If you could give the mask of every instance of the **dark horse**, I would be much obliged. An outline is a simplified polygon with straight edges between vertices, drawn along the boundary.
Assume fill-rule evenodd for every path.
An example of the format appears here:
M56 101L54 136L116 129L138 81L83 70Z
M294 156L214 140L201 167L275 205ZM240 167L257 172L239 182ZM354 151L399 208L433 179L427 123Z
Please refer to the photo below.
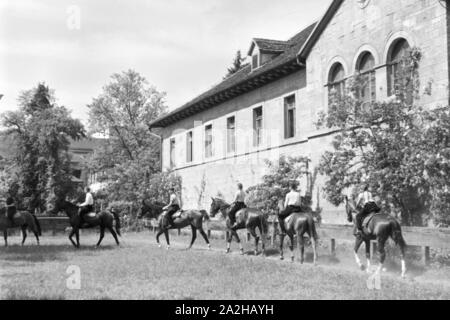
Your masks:
M286 233L290 239L291 260L294 261L294 236L297 235L298 247L300 252L301 260L302 265L304 261L304 235L308 234L312 244L313 252L313 263L316 264L317 256L316 248L316 244L318 237L315 226L315 223L312 215L308 213L304 212L297 212L292 214L284 220ZM281 256L280 259L283 260L284 259L283 252L283 247L284 239L286 235L283 233L281 233L280 238L280 252ZM280 200L278 206L279 211L284 210L284 201Z
M378 213L376 214L370 215L364 219L363 226L363 231L361 236L356 236L356 239L354 251L356 261L359 267L364 271L364 267L361 262L358 255L358 251L362 243L364 242L366 247L367 271L370 272L370 244L372 240L377 240L378 243L379 259L380 264L376 272L379 273L383 268L386 256L385 247L386 242L390 236L400 248L402 258L401 262L402 266L402 277L405 277L406 273L405 253L406 243L402 235L400 223L393 217L387 214ZM350 201L346 195L345 199L347 216L349 222L356 222L356 218L352 215L358 213L354 200Z
M218 198L212 198L212 202L210 210L211 217L215 217L219 210L225 220L225 224L228 231L227 236L227 248L226 252L230 253L232 239L234 236L240 246L241 255L244 252L237 230L242 229L247 229L250 234L255 238L255 255L258 255L258 245L260 237L257 235L256 230L258 227L262 241L262 251L265 256L265 242L268 229L267 217L264 213L257 209L247 208L242 209L236 213L236 221L237 223L235 228L233 228L228 214L231 208L231 206L223 200Z
M81 219L78 213L79 209L78 206L67 201L59 201L50 213L57 213L63 210L69 218L69 220L72 230L69 236L69 239L76 248L80 248L79 237L79 230L100 227L100 237L96 247L100 246L105 234L105 229L108 229L113 236L118 246L119 242L117 235L121 236L120 229L120 219L117 213L113 212L105 211L96 214L95 217L88 217L88 214L84 216L85 223L81 225ZM116 232L113 228L113 220L117 221L115 226ZM73 239L73 238L74 234L76 237L76 244Z
M197 229L204 239L208 246L208 249L212 249L207 235L203 229L203 221L209 219L207 212L203 210L182 210L181 212L177 213L173 216L173 225L170 229L182 229L190 226L192 230L192 237L190 245L187 249L191 249L197 237ZM152 219L157 219L159 230L156 236L158 246L161 247L159 239L162 234L164 234L167 242L167 249L170 249L169 229L167 229L164 225L164 216L166 213L163 209L166 205L159 203L151 203L147 200L143 200L141 210L139 217L140 219L146 216Z
M17 212L13 218L13 224L6 216L6 208L0 208L0 230L3 230L4 236L5 246L9 245L8 244L7 239L8 232L6 231L11 228L21 228L22 232L22 244L23 246L27 237L27 229L34 233L38 246L39 244L39 236L41 236L41 229L40 224L36 216L26 211Z

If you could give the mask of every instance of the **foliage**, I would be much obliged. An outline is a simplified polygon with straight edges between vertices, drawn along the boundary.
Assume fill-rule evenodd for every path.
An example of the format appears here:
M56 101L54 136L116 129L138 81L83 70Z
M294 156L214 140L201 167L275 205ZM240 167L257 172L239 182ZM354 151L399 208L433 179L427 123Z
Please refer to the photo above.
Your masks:
M66 107L55 105L52 91L45 84L39 84L36 88L23 92L19 99L19 110L3 113L2 118L2 123L7 129L5 133L14 143L14 159L17 175L12 177L12 183L18 184L15 192L20 204L25 205L32 210L38 208L45 210L45 204L58 198L64 198L76 189L71 179L70 157L68 151L71 139L79 139L85 136L85 132L81 122L72 118Z
M231 76L239 71L242 67L242 63L244 62L245 58L242 58L242 55L240 50L239 49L236 53L232 66L228 68L228 72L226 76L225 75L225 79Z
M149 85L145 78L133 70L129 70L120 74L114 74L111 78L111 82L103 88L103 92L89 104L89 125L91 133L99 133L108 137L107 143L98 150L93 159L89 164L89 168L98 173L100 182L107 182L106 193L109 200L121 200L135 203L139 202L150 182L152 176L160 171L160 140L149 132L148 124L163 114L166 110L164 99L165 93L158 92L155 87Z
M263 176L263 182L253 187L249 188L249 196L247 200L250 206L260 209L270 214L274 213L278 211L278 201L283 200L289 192L291 183L297 183L307 175L308 181L305 192L305 196L303 200L304 211L312 212L311 206L312 192L314 186L314 182L316 174L309 173L309 167L310 159L303 157L289 157L281 156L277 162L265 161L269 169L269 173Z
M381 199L380 204L385 211L397 215L404 224L422 225L429 219L439 222L449 211L449 177L450 146L449 142L450 120L448 107L425 108L417 104L419 100L418 68L421 56L419 49L413 48L402 58L396 75L395 90L395 97L385 101L364 102L357 98L359 90L367 85L362 75L356 75L352 80L347 82L347 93L341 98L335 92L331 95L328 113L321 122L331 128L339 130L332 143L333 151L324 152L320 166L320 172L326 175L327 179L324 189L328 199L337 206L343 202L344 193L358 193L363 185L369 185L377 196Z

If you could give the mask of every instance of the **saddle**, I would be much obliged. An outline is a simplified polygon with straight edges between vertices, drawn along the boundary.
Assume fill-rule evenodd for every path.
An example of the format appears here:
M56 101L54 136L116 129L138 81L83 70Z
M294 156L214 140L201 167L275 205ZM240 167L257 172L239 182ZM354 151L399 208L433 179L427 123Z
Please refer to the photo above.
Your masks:
M186 211L183 210L179 210L181 211L178 211L172 215L172 219L174 220L178 218L181 218L184 212ZM163 214L164 219L167 215L167 211L166 210Z
M362 227L365 233L370 232L369 228L369 224L371 221L375 216L381 214L379 213L372 212L364 218L362 223Z

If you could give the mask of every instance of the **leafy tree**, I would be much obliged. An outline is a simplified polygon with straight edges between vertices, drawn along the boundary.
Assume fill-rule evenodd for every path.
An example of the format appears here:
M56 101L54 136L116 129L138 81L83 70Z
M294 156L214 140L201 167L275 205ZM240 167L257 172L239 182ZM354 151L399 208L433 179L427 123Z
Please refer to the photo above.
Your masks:
M228 74L224 77L227 78L236 73L242 68L242 64L245 60L245 58L242 58L241 52L239 49L236 53L232 66L229 68L228 69Z
M103 92L88 105L89 111L89 125L91 133L98 133L108 136L107 143L97 151L93 159L89 165L92 170L102 173L99 177L100 181L107 182L107 187L105 191L108 195L109 200L121 200L135 203L140 201L150 181L151 176L160 171L160 140L149 132L148 124L166 112L165 93L157 91L155 87L149 85L145 78L133 70L112 75L111 82L103 88Z
M422 225L430 219L440 223L449 210L449 177L450 146L449 142L450 120L448 107L426 108L419 105L420 86L418 72L421 56L420 49L412 48L400 61L396 76L395 87L395 97L387 101L365 102L358 98L358 94L367 84L363 75L357 75L346 83L347 93L341 97L335 92L331 95L328 113L322 117L318 123L339 130L332 143L332 151L324 152L319 171L327 177L324 190L328 199L337 206L343 202L344 193L358 193L362 185L370 185L380 199L380 203L384 211L395 215L400 218L405 225Z
M85 136L85 132L81 122L72 118L69 111L64 106L57 106L54 102L53 93L46 85L41 83L37 87L23 93L19 99L19 110L2 114L2 125L7 128L5 135L12 140L14 145L14 158L17 171L16 183L18 187L16 193L23 206L26 201L25 206L32 210L39 208L44 211L46 203L57 198L64 198L74 190L74 185L71 180L70 158L68 151L71 139L78 139Z
M248 189L249 195L248 201L250 206L258 208L270 214L277 212L278 208L278 202L285 199L290 190L291 183L297 183L307 176L307 185L305 186L305 196L302 200L303 210L306 212L312 212L319 216L321 208L315 208L314 213L311 207L312 201L312 193L317 175L317 170L311 173L309 169L310 159L303 157L289 157L281 156L277 162L265 161L269 169L269 173L263 176L262 183Z

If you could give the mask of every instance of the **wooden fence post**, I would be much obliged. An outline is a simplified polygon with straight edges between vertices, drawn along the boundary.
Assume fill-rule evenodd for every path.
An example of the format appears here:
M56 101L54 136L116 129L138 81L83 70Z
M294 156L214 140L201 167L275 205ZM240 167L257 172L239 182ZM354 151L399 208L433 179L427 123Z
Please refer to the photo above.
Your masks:
M424 246L426 247L422 247L422 262L426 267L429 264L430 260L430 247Z
M336 241L335 239L331 239L331 254L333 257L336 256Z

